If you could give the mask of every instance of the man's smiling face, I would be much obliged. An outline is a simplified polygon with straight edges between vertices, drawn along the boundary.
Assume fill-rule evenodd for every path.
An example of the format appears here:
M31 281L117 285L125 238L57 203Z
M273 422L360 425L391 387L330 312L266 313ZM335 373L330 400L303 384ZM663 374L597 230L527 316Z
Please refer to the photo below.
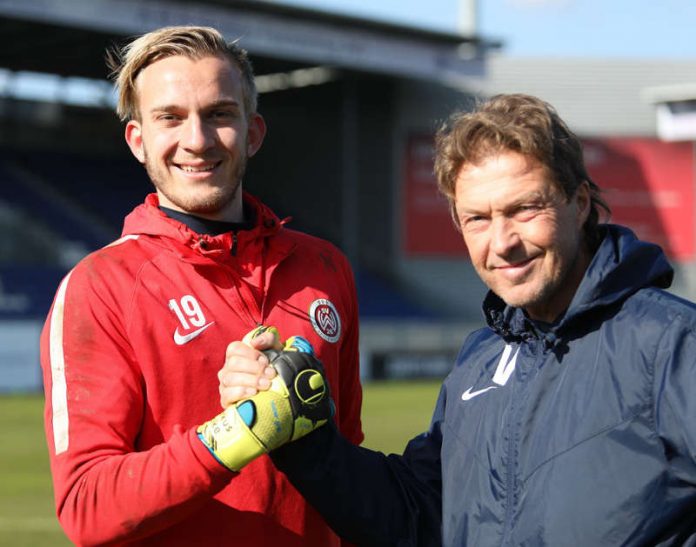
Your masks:
M157 61L143 69L137 77L136 86L139 119L130 121L126 128L126 139L133 153L145 166L158 194L161 205L177 210L216 220L239 220L233 216L242 209L240 188L247 161L260 147L266 130L263 120L258 114L245 113L240 70L227 59L215 56L193 59L183 56L171 56Z
M569 306L589 262L589 256L583 244L582 228L589 212L590 200L587 184L581 185L572 198L568 199L550 177L546 169L535 160L511 151L504 151L490 155L476 164L463 164L457 178L455 192L455 206L458 220L475 269L486 285L509 305L525 309L531 318L551 322Z

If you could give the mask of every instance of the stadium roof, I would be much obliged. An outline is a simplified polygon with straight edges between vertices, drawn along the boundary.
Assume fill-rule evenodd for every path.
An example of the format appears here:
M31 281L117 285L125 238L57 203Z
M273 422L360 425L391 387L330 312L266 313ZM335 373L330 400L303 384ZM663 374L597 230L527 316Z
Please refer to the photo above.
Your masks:
M696 61L660 59L595 59L573 58L526 58L491 55L486 60L486 78L468 89L484 95L500 93L522 92L538 96L550 102L575 131L584 136L656 136L656 111L649 90L657 86L676 85L676 89L683 89L683 85L696 82Z
M108 75L103 61L105 48L129 37L158 27L175 24L200 24L214 26L222 31L228 39L237 39L253 56L258 74L308 66L325 65L359 71L427 79L445 83L461 81L481 73L486 50L500 45L477 37L439 32L257 1L210 0L196 3L165 0L0 0L0 33L3 37L3 47L0 51L0 67L16 71L24 70L103 79Z
M687 81L689 82L667 85L661 85L653 87L648 87L643 90L643 96L647 102L655 103L692 101L696 100L696 81Z

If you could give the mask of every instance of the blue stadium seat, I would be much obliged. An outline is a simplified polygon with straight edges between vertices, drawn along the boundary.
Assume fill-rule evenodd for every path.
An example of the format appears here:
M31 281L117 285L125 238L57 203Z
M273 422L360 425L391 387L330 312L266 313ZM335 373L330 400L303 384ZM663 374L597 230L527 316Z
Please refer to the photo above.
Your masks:
M67 273L65 269L59 267L28 265L0 265L0 320L19 319L41 319L45 318L49 310L55 293L61 280Z
M361 318L368 319L411 320L415 319L424 320L438 319L436 314L415 303L392 283L373 273L361 270L356 273L356 281Z

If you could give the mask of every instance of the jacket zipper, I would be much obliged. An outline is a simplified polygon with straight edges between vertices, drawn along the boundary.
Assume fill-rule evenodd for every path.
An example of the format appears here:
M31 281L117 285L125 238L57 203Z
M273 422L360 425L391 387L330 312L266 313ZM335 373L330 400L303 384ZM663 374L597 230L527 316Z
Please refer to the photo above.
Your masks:
M235 288L240 301L242 303L249 323L255 326L263 325L266 317L266 304L268 293L268 286L270 286L270 277L267 285L266 280L266 249L261 254L262 267L260 293L261 291L261 301L259 305L251 291L237 275L231 274ZM231 256L236 256L238 248L238 243L237 232L232 232L232 245L230 251Z
M518 462L517 443L517 439L519 432L518 399L514 390L512 394L512 399L510 411L510 420L507 427L508 431L507 447L508 461L506 467L505 477L506 495L505 511L503 531L501 545L506 545L510 540L509 536L512 531L512 524L516 502L516 484L515 475ZM513 378L513 387L517 387L517 382Z
M512 545L512 536L515 513L518 504L519 492L519 448L523 417L524 397L529 379L534 367L538 367L538 346L532 341L528 340L520 342L519 353L525 348L532 351L534 363L531 367L524 367L524 356L520 356L522 362L518 361L516 368L512 375L512 385L513 389L511 394L510 419L508 423L508 429L507 450L508 458L505 475L506 489L506 498L504 524L501 545ZM541 356L543 360L543 351Z
M519 497L519 455L520 439L523 417L521 413L526 404L524 400L528 387L528 383L537 377L538 368L544 359L544 339L534 341L529 341L521 343L527 348L532 350L534 362L531 367L518 366L513 374L514 380L512 384L513 389L510 413L511 419L508 426L509 436L507 441L508 459L506 470L506 499L504 523L501 545L514 545L512 538L513 525Z
M236 258L237 251L238 239L237 232L232 232L232 244L230 250L230 252L231 256L235 256Z

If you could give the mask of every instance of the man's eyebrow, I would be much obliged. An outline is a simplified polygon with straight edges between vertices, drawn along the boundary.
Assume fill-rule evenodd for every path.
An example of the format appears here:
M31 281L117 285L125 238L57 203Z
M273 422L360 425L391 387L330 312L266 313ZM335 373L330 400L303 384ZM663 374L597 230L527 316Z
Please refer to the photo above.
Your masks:
M240 102L234 99L220 99L216 101L213 101L210 106L211 107L231 106L238 107L240 106Z
M547 194L537 190L533 190L516 197L509 202L505 204L502 210L507 212L512 211L525 204L536 203L544 203L548 198ZM488 213L488 209L485 205L482 209L477 209L463 204L457 211L460 216L476 216Z
M532 201L536 201L543 200L547 197L545 193L536 190L525 193L519 196L512 201L515 203L520 203Z
M234 99L220 99L213 102L206 106L206 109L225 107L231 107L240 108L240 102ZM158 112L171 112L176 111L181 109L181 107L175 104L165 104L152 107L150 110L151 113Z
M150 109L150 112L169 112L177 110L178 108L176 105L172 104L168 105L163 105L155 106Z
M548 201L548 197L545 193L537 191L531 191L516 197L506 204L505 210L513 210L518 207L525 205L532 204L539 204L544 203Z

